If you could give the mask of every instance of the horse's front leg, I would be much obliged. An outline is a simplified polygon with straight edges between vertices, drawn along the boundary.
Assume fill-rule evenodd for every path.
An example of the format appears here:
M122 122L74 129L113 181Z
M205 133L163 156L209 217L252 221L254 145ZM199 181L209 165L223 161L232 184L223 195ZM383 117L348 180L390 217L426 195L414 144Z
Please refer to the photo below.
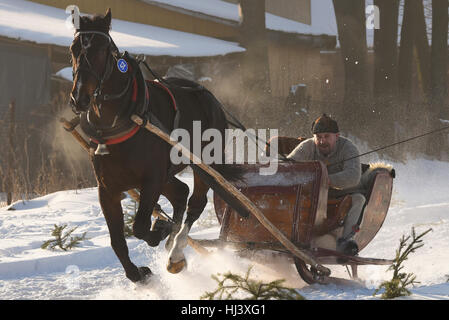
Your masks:
M133 226L133 233L136 238L146 241L149 245L153 247L158 245L160 241L161 233L156 231L151 231L151 218L153 210L160 196L162 190L163 182L155 179L148 179L143 185L141 189L139 207L136 214L135 219Z
M151 270L146 267L141 267L139 268L133 264L129 257L129 253L124 233L124 222L123 213L121 205L121 192L112 192L100 186L99 189L99 199L102 210L107 223L110 235L111 245L116 255L120 261L124 269L127 278L134 282L142 281L149 275L151 275Z

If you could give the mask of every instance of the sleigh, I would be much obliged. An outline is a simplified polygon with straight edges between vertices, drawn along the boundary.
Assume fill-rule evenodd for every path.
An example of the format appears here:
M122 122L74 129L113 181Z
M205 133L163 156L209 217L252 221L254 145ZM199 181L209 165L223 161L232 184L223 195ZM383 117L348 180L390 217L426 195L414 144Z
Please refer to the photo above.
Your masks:
M260 176L259 171L261 165L255 164L240 165L246 170L245 183L235 183L236 187L257 206L268 219L297 246L315 258L318 263L330 265L336 264L351 266L352 270L351 278L357 279L357 265L391 265L391 260L368 258L357 256L348 256L336 251L337 239L341 236L344 217L351 207L351 196L347 195L336 199L328 198L327 169L320 161L313 162L280 163L276 174L269 176ZM291 257L300 276L307 283L324 283L335 282L335 278L323 276L312 266L294 256L253 216L243 219L216 194L214 200L216 214L221 226L219 239L199 241L204 246L232 246L241 250L271 250ZM370 243L380 229L386 217L391 199L394 169L377 165L363 165L364 171L362 180L365 184L363 192L366 198L359 229L355 236L360 252Z
M235 186L253 202L271 222L299 248L303 250L321 265L342 265L351 266L350 278L358 280L357 269L358 265L390 265L392 260L343 255L336 250L337 240L342 235L344 218L351 207L351 195L347 194L336 198L328 197L328 184L327 170L324 164L318 161L310 162L280 162L276 174L268 176L260 176L261 164L242 165L245 171L245 183L236 183ZM219 239L200 242L204 245L230 245L240 250L249 251L268 250L287 256L292 259L301 278L308 283L340 283L344 280L331 277L320 272L312 265L294 255L288 250L253 216L243 219L222 200L218 195L214 193L214 202L216 214L221 226ZM358 225L358 231L354 237L360 252L372 241L380 229L386 217L390 205L395 170L390 166L379 163L362 165L362 175L361 182L353 191L363 193L366 199ZM277 141L280 154L287 155L305 138L276 137L269 142Z

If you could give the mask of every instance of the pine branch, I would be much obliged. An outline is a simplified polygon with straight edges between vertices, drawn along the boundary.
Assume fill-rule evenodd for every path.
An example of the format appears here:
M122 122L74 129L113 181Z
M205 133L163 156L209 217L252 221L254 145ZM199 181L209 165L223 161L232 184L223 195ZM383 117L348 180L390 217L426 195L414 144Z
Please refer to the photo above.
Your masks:
M224 274L212 275L211 277L218 283L218 287L214 291L205 293L200 299L207 299L212 300L216 299L221 300L230 300L235 299L234 294L241 292L246 295L245 300L304 300L304 297L297 293L294 289L285 287L281 284L286 281L283 279L273 281L268 283L264 283L260 281L256 281L249 278L252 267L250 267L244 277L228 272ZM217 276L222 276L222 279L221 279Z
M125 211L124 214L125 219L124 232L126 238L128 238L134 236L133 231L133 225L135 220L135 216L137 212L137 203L135 200L131 200L132 204L126 206L126 209L129 209L130 211L134 211L134 214L130 214L129 211Z
M408 244L407 244L410 239L410 236L405 237L404 235L401 237L399 247L396 251L396 255L394 261L386 271L393 270L393 276L391 280L382 282L379 288L375 290L373 296L375 296L382 288L386 290L384 292L381 296L382 299L391 299L402 296L408 296L412 293L407 288L408 286L418 284L416 277L413 273L400 272L405 268L401 265L407 260L410 253L413 253L424 245L422 239L428 232L433 230L429 229L417 236L413 227L411 236L413 240Z
M63 231L67 228L67 224L62 224L64 225L59 226L55 224L51 234L55 238L45 241L41 246L42 249L46 249L55 250L57 246L64 251L67 251L75 247L79 246L80 242L84 240L89 240L86 237L86 231L80 236L71 237L71 234L79 227L75 227L71 229L64 234L63 235Z
M135 215L130 214L126 212L125 211L124 218L125 216L124 233L126 238L128 238L134 236L133 231L133 226L135 219Z

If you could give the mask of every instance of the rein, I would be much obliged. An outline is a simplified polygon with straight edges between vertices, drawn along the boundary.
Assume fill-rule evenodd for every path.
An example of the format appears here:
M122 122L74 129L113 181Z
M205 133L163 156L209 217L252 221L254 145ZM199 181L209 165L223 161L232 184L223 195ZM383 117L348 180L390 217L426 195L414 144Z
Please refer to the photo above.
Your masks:
M384 146L380 147L364 153L360 154L361 155L351 157L334 163L329 164L329 165L333 165L341 163L357 158L376 152L382 150L401 144L420 138L429 135L443 131L449 129L449 126L445 126L435 130L425 133L412 137Z

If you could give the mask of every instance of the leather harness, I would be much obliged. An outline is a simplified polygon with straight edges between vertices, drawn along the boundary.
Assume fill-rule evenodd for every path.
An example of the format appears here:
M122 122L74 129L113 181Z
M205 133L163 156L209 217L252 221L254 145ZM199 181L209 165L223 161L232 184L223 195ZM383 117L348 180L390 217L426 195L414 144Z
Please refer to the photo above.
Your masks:
M109 145L121 143L129 139L137 133L140 127L133 122L130 118L131 114L136 114L145 119L150 121L159 127L163 127L162 123L152 114L149 108L150 103L149 86L153 84L162 88L167 92L171 99L172 105L178 116L178 110L175 98L171 90L160 82L155 80L145 80L137 62L126 51L123 56L129 65L129 69L132 86L126 96L124 104L119 112L116 116L112 126L99 128L90 121L91 109L86 112L82 112L80 118L80 124L81 128L94 144L102 144Z

